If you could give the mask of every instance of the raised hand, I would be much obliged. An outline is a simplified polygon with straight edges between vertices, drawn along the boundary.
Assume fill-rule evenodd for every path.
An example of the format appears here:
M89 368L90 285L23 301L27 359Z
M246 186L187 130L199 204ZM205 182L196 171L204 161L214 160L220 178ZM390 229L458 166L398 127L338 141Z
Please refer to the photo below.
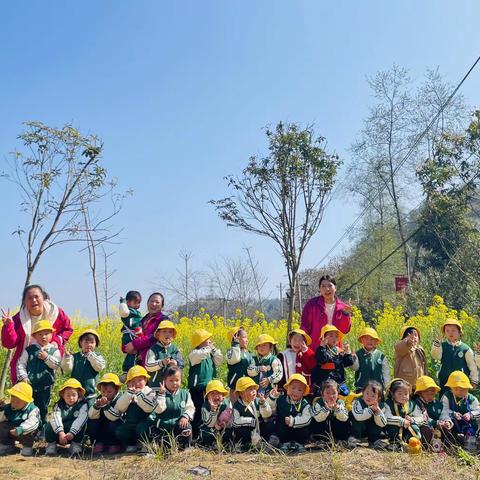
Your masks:
M6 311L3 309L1 309L2 316L2 320L5 325L9 324L9 323L13 322L13 319L10 312L10 308Z
M259 400L260 405L261 405L265 404L265 398L264 394L260 393L257 396L257 397Z
M158 392L161 394L165 394L166 392L166 388L164 382L161 382L158 387Z

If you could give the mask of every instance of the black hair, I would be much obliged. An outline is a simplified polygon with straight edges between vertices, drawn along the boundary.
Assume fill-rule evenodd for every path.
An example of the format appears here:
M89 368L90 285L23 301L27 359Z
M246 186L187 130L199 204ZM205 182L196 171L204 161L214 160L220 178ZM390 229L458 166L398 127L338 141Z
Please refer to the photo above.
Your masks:
M393 398L396 391L400 388L407 388L410 394L412 389L411 385L408 381L401 379L397 379L391 383L389 390L389 397Z
M100 343L100 340L98 336L91 332L86 332L82 334L81 334L78 339L78 345L80 349L81 347L81 342L84 337L90 335L94 337L95 339L95 348L99 347Z
M338 388L339 388L338 384L335 380L331 379L328 379L323 382L322 383L320 389L321 394L328 388L334 388L338 393Z
M325 280L330 282L336 286L336 280L333 276L327 275L323 275L319 280L319 288L321 285L322 281L324 281Z
M42 296L44 300L49 300L50 298L48 294L44 289L43 287L37 284L32 284L25 287L22 293L22 299L21 303L23 307L24 305L25 299L27 295L30 290L36 289L40 290Z
M181 375L182 374L182 370L179 366L173 365L169 365L165 370L163 376L164 380L165 379L178 373L179 371Z
M157 295L161 297L162 301L162 309L164 306L164 302L165 302L163 294L159 292L155 292L149 295L151 296L148 297L147 304L151 299L152 297Z
M369 386L375 394L376 394L379 399L379 401L383 401L383 387L379 382L374 380L369 380L362 390L362 394Z
M136 300L141 301L142 299L140 292L132 290L133 291L128 291L125 298L127 302L134 300Z
M416 331L418 336L418 330L414 327L408 327L403 334L402 339L405 339L408 335L414 331Z

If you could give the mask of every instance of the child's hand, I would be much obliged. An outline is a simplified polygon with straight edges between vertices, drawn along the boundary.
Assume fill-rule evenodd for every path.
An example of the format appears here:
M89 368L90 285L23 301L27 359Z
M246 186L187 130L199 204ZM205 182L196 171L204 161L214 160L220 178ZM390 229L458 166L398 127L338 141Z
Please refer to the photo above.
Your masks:
M69 349L65 348L64 351L64 355L65 357L69 357L72 356L72 352Z
M166 392L166 390L164 382L161 382L158 387L158 392L161 394L165 394Z
M327 344L327 342L325 338L322 338L320 341L320 346L325 347Z
M225 428L225 422L217 421L215 424L215 429L218 430L223 430L221 429Z
M269 371L270 369L270 367L268 366L260 366L259 368L259 372L264 373Z
M135 352L135 348L132 343L131 341L130 343L129 343L125 345L124 346L125 353L130 354L136 353Z
M480 354L480 343L475 343L474 346L475 353Z
M26 377L22 379L21 382L27 383L28 384L30 383L28 377Z
M165 367L170 363L170 359L168 358L164 358L162 361L163 366L165 366Z
M46 353L44 350L41 350L38 354L38 358L43 361L44 360L48 357L47 351Z
M473 418L473 414L472 416L471 412L466 412L468 413L463 414L463 420L466 420L464 421L468 422Z
M291 426L290 423L290 418L288 415L286 418L285 416L285 420L284 418L286 426L290 427Z
M404 424L402 425L406 428L409 428L410 427L412 423L410 419L407 416L404 420Z
M174 359L169 359L168 365L175 366L179 365L178 364L178 362Z
M278 392L278 388L276 384L275 384L270 392L270 395L274 398L276 398L280 396L280 393Z
M185 417L181 417L179 420L179 426L181 429L185 429L188 428L189 422L187 418Z
M6 311L2 309L1 310L2 316L2 320L4 324L4 325L8 325L9 323L13 322L13 319L10 312L10 308Z
M265 378L260 381L260 386L264 388L268 387L269 383L269 380Z
M11 436L16 437L18 436L16 428L14 428L9 431L9 432Z
M67 442L66 434L63 432L59 432L58 437L59 435L59 442L61 445L65 445L69 442Z
M261 405L265 404L265 398L264 394L260 393L260 395L259 393L257 397L259 400L259 404Z
M351 354L351 350L350 345L348 342L345 342L343 345L343 353L349 355L347 354Z
M65 436L66 442L69 443L73 440L74 436L72 433L67 433Z
M454 415L457 420L462 420L462 414L458 412L454 412Z
M109 402L107 398L104 396L103 396L96 401L97 405L98 406L102 407L106 406Z
M378 403L374 403L369 406L369 407L372 411L374 413L379 413L380 411L380 407L379 409Z

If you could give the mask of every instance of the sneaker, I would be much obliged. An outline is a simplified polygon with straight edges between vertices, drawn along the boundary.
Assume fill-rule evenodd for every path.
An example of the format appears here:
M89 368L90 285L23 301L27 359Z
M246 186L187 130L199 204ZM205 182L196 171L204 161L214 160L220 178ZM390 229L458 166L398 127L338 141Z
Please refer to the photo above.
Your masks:
M283 453L290 453L292 450L292 443L294 442L286 442L282 444L281 444L279 448Z
M21 450L21 455L25 457L30 457L34 455L33 447L27 447L23 446Z
M10 454L15 452L16 450L14 445L0 445L0 455L5 455Z
M110 454L117 454L121 452L122 450L123 449L119 446L121 445L111 445L110 447L109 445L107 452Z
M81 454L82 450L82 447L80 443L78 442L71 442L70 446L69 451L72 456Z
M95 443L94 447L93 448L93 454L99 454L103 452L105 447L103 443Z
M353 449L358 448L361 442L360 440L352 436L350 436L347 441L347 448L349 449Z
M52 456L57 454L57 445L55 442L51 442L49 443L48 443L46 448L45 453L47 456Z
M278 436L274 434L272 434L271 436L270 434L269 441L270 445L277 448L280 446L280 440Z
M389 446L389 442L387 440L383 439L379 439L370 444L369 442L369 447L374 449L377 450L387 450Z
M296 442L294 442L295 446L295 452L299 454L307 452L306 451L306 449L304 445Z
M125 453L136 453L138 449L136 444L134 445L128 445L125 450Z

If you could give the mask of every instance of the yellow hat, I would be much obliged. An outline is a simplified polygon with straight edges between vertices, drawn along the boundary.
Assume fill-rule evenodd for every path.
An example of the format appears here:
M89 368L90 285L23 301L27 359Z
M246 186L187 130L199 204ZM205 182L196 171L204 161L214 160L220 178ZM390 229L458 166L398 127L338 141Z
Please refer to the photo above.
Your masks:
M213 379L215 380L212 380L207 384L206 389L205 397L211 392L216 391L225 395L229 393L227 389L226 389L221 381L217 379Z
M463 334L463 328L459 321L455 319L451 318L449 319L447 319L443 324L441 328L441 331L442 335L445 335L445 327L448 325L454 325L458 327L461 335Z
M93 329L85 329L80 335L78 339L78 344L81 349L81 340L83 336L90 334L96 337L96 346L97 348L100 344L100 339L99 335L97 331Z
M121 388L122 384L120 381L118 376L114 373L105 373L97 384L97 389L100 390L100 385L103 383L112 383L116 386Z
M341 340L343 333L338 330L338 328L333 325L328 325L328 324L324 326L323 326L320 333L320 337L321 339L324 338L325 335L330 332L337 332L338 334L339 340Z
M360 332L358 338L358 342L364 336L369 336L373 338L379 342L380 344L381 340L378 334L374 328L366 326Z
M411 392L411 384L407 381L401 378L397 377L395 378L394 378L386 385L385 390L385 395L387 398L390 394L391 387L393 384L394 383L398 381L405 382L403 383L407 384Z
M23 401L29 403L33 402L33 390L30 384L23 382L19 382L6 391L10 396L14 396Z
M230 344L233 340L233 338L238 332L242 327L240 326L236 326L229 328L229 329L227 333L227 338Z
M412 329L416 330L417 333L419 338L421 337L419 329L415 326L411 325L406 325L401 329L400 334L400 339L403 339L403 337L407 329Z
M48 320L41 320L39 321L33 325L31 335L32 333L32 335L41 331L43 331L48 330L48 331L53 333L55 330L52 326Z
M205 341L213 336L213 334L203 329L199 329L194 331L191 338L191 342L192 348L196 348Z
M461 371L454 371L449 375L447 383L444 385L450 388L457 388L455 387L462 388L471 389L473 388L467 375Z
M246 390L251 387L255 387L258 391L259 386L255 383L253 379L249 377L242 377L237 380L235 388L236 393L237 392L242 392Z
M273 337L267 334L261 334L257 339L255 346L256 349L259 345L267 343L271 343L272 345L276 345L277 343Z
M169 320L164 320L160 322L155 332L155 333L160 330L163 329L173 329L174 331L174 337L176 337L177 333L176 325L171 321Z
M290 340L290 336L294 334L298 334L303 336L305 338L305 342L307 346L311 345L312 341L311 337L303 330L299 328L291 330L288 334L288 337Z
M310 393L310 389L308 385L308 383L306 379L303 375L296 373L290 376L288 380L284 385L285 389L289 385L294 381L298 381L305 385L305 389L303 395L305 396L309 394Z
M427 389L431 388L435 388L435 389L437 393L441 390L440 388L431 377L425 375L417 378L415 389L416 393L427 390Z
M85 390L77 379L71 378L67 380L60 386L59 392L60 396L62 392L67 388L79 389L80 390L82 395L85 395L86 391Z
M150 379L150 375L148 373L145 368L139 365L135 365L128 370L126 379L126 383L127 383L131 380L138 377L145 377L147 380Z

